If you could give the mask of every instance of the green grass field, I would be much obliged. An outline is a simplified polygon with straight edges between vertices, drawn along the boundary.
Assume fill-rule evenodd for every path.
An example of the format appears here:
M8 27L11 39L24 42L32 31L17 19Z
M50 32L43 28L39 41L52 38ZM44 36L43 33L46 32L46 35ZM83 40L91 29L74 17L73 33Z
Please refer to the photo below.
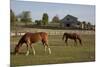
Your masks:
M69 46L66 47L64 41L62 40L62 36L58 35L54 36L55 35L49 36L49 45L51 49L52 53L51 55L48 54L48 50L45 54L44 49L44 48L41 42L40 42L33 44L36 51L36 55L34 56L30 48L30 54L27 56L25 56L26 51L26 47L24 43L21 49L20 47L20 54L16 55L13 55L12 53L14 49L15 46L20 38L21 37L11 37L11 46L10 44L11 50L11 66L20 65L35 65L46 64L50 64L63 63L78 62L84 62L95 61L95 35L91 34L89 35L81 35L83 43L83 46L80 46L78 42L78 46L76 47L74 47L74 41L72 40L68 40Z

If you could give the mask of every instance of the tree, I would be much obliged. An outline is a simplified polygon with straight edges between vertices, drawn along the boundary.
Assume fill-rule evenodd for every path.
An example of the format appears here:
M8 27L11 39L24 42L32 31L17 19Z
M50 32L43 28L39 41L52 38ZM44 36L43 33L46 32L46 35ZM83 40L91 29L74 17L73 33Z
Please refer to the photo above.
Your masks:
M78 20L77 25L81 25L81 22L79 21Z
M20 14L21 20L24 24L25 23L26 26L29 22L33 22L32 21L31 15L29 11L23 11L21 15Z
M91 23L89 22L86 24L89 26L91 26Z
M44 13L42 19L42 21L43 25L49 24L48 23L48 14L46 13Z
M83 28L86 29L86 21L81 22L83 23Z
M35 20L36 25L41 25L41 22L43 21L39 20Z
M60 21L58 16L57 15L53 17L52 22L55 23L59 23Z
M88 29L90 29L92 25L91 24L89 21L87 24Z
M10 12L10 19L11 25L14 25L17 19L13 11L11 9Z

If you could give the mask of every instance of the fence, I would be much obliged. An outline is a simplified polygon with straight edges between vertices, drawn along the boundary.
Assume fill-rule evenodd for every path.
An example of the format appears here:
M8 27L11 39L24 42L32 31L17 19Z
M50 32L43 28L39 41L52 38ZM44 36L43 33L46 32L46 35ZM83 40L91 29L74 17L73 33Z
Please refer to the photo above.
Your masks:
M70 30L66 31L43 31L48 33L48 35L63 35L64 32L72 33L75 32L81 34L95 34L95 31L93 31L83 30L84 31L80 30L72 31L74 30ZM11 31L10 36L21 36L25 34L27 32L12 32ZM37 31L40 32L42 31ZM33 33L34 33L34 32L33 31Z

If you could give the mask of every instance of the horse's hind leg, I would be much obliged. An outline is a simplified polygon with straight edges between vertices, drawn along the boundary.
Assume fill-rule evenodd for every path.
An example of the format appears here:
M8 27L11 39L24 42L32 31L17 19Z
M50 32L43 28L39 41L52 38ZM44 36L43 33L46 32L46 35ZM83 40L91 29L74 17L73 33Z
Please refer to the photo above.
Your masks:
M49 54L51 54L51 50L49 46L48 48Z
M46 53L47 46L44 46L45 50Z
M45 49L44 49L46 53L47 46L46 46L44 41L42 41L42 43Z
M45 45L45 52L47 47L50 55L51 54L51 50L50 47L49 47L47 42L46 41L44 47Z

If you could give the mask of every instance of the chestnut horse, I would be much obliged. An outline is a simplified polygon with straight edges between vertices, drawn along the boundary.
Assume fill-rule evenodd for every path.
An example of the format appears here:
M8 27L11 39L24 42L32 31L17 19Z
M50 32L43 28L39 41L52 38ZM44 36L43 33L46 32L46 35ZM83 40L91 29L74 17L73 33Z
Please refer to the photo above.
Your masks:
M75 33L64 33L62 39L63 41L65 37L65 42L67 47L68 45L67 40L70 39L74 40L75 44L73 45L76 46L77 45L77 41L78 39L80 44L82 47L82 41L79 34Z
M37 43L35 42L41 41L45 49L45 53L46 52L46 48L48 48L49 54L51 54L51 50L49 46L48 45L48 34L46 32L42 32L32 33L28 32L22 36L15 48L14 54L17 54L19 51L19 49L22 45L24 42L26 44L27 48L26 56L29 55L29 48L30 46L32 50L34 55L35 55L35 50L33 46L32 47L32 43Z

